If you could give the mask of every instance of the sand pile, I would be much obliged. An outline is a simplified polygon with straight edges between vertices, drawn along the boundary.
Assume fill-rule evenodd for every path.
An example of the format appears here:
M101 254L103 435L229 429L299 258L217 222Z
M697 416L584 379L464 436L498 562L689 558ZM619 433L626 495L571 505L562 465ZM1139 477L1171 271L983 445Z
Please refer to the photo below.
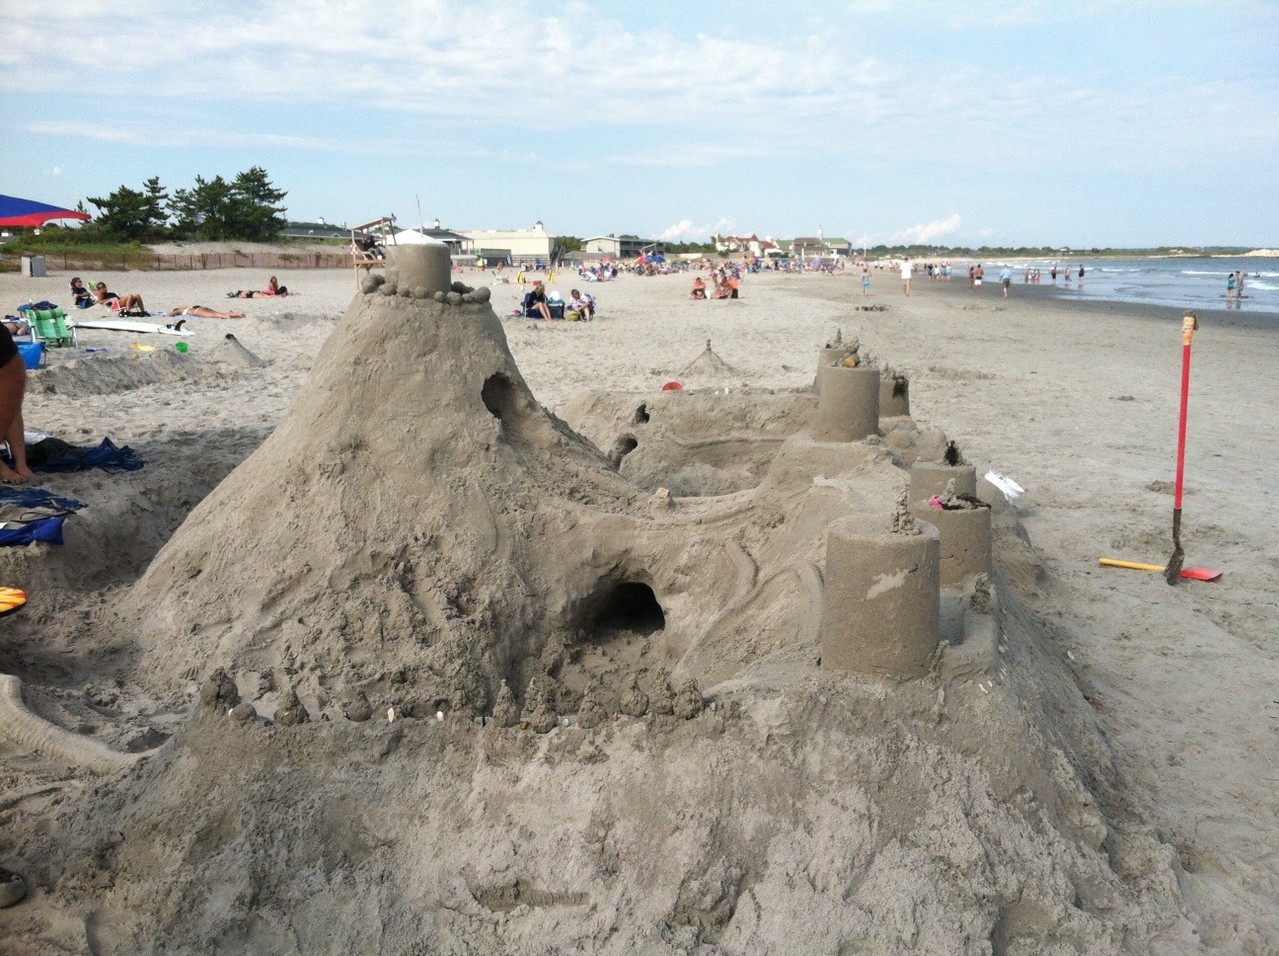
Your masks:
M856 442L815 438L828 425L814 391L585 396L564 414L582 433L540 407L524 381L489 302L391 294L391 283L356 296L280 427L192 512L116 609L101 614L134 679L153 694L189 693L193 709L168 742L23 834L22 869L57 902L13 911L20 938L101 952L413 951L1107 953L1186 942L1176 854L1127 805L1104 738L1037 618L996 580L969 577L940 597L940 645L920 678L899 682L868 679L820 667L827 531L847 517L888 529L912 465L940 467L947 436L900 418ZM996 547L1027 560L1015 511L1000 508Z

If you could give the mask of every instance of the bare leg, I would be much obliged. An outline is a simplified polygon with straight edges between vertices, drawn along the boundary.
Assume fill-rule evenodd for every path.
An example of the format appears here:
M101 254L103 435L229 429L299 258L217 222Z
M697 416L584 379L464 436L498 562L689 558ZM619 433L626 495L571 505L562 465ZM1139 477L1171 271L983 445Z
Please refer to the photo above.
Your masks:
M9 483L21 483L35 478L26 461L23 418L21 413L26 381L26 369L22 357L18 355L10 359L0 370L0 435L9 443L14 465L12 469L0 463L0 480Z

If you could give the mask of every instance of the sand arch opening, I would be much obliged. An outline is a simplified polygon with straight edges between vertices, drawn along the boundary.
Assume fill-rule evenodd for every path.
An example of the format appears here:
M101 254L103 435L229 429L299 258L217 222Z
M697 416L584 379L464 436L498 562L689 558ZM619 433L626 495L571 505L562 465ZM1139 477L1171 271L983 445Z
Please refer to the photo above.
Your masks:
M609 454L609 459L615 467L620 468L624 458L638 447L638 440L632 435L621 435L614 444Z
M513 382L505 374L496 373L485 380L481 390L481 397L485 406L492 415L500 421L508 422L518 407L518 400Z
M583 630L588 641L601 642L626 634L649 637L664 630L666 625L666 615L651 587L639 581L623 581L611 585L590 602Z

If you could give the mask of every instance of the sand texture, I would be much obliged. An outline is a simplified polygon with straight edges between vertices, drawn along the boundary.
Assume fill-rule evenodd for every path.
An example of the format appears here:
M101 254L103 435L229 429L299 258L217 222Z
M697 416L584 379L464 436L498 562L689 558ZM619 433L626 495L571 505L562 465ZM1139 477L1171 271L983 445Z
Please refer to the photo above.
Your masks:
M748 276L739 301L689 301L690 277L629 277L592 287L601 309L591 324L508 318L522 290L481 273L454 276L480 292L446 296L357 282L349 270L288 272L289 299L225 299L266 276L219 271L92 276L159 307L241 308L244 320L193 319L187 338L91 330L29 377L26 426L86 446L108 436L148 460L144 470L43 475L40 486L88 505L66 522L66 544L0 548L0 583L27 589L30 603L0 622L0 866L26 879L27 899L0 911L4 953L916 953L943 954L1268 953L1279 947L1276 611L1279 521L1275 514L1279 341L1246 315L1205 314L1195 346L1182 538L1188 563L1226 572L1214 585L1097 566L1100 555L1162 564L1171 552L1181 313L1055 300L1049 290L1014 286L1012 298L919 280L908 300L887 272L863 300L858 276ZM904 623L845 615L923 579L873 551L928 522L931 495L946 503L935 639L902 652ZM830 404L876 369L886 383L868 436L841 440ZM3 301L65 300L66 279L4 276ZM1027 488L1012 504L981 476L992 468ZM972 463L977 483L945 481L948 453ZM847 633L887 654L829 653ZM833 578L869 564L870 591Z

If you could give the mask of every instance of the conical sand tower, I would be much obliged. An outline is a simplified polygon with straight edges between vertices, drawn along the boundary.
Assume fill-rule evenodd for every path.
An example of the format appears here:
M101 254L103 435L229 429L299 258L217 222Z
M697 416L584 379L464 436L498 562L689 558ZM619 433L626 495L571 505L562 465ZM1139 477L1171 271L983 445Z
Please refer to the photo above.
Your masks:
M463 688L480 708L518 661L538 653L536 642L580 613L574 579L596 588L608 547L594 531L600 514L640 513L635 493L598 451L536 403L511 356L486 290L399 288L392 269L385 284L368 283L325 346L288 416L264 444L193 511L127 598L124 620L140 633L140 670L162 687L220 664L239 669L281 669L312 691L348 681L376 682L428 670L439 679Z

